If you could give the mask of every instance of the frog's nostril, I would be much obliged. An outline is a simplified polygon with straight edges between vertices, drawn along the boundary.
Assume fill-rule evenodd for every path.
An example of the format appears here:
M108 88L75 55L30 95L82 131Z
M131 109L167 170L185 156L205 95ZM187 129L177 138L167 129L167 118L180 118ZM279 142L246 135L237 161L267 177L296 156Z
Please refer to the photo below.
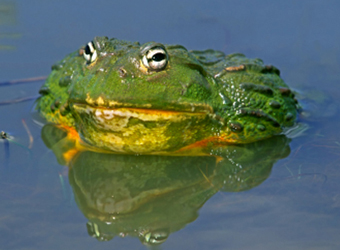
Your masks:
M126 77L127 75L127 71L122 67L121 66L118 70L118 72L121 78L122 77Z

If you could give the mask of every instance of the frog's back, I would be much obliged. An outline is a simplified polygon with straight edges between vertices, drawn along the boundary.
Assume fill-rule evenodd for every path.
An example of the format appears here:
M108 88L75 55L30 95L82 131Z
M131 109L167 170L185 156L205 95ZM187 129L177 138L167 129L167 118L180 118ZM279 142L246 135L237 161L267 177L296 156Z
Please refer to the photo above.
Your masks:
M224 117L228 122L228 129L230 129L230 133L227 137L236 142L249 142L268 137L272 135L281 133L285 128L293 126L296 121L299 109L298 102L294 94L280 76L280 71L275 67L271 65L265 65L262 60L257 58L251 59L242 54L237 53L226 55L222 52L213 50L207 50L203 51L192 51L193 55L204 65L209 74L213 76L220 87L219 95L224 99L225 107L221 109L220 115Z

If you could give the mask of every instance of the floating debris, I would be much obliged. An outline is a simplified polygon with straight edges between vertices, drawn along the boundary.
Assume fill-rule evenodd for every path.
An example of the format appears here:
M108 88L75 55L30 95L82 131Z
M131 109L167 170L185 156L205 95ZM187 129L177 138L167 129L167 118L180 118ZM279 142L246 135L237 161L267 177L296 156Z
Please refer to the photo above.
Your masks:
M6 132L2 131L1 131L0 135L2 139L8 139L8 134Z

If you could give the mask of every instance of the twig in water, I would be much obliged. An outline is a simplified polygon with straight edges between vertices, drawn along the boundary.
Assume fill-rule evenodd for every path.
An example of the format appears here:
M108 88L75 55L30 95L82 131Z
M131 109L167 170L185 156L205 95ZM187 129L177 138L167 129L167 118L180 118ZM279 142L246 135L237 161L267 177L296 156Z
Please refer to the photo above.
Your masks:
M20 98L17 99L4 101L0 102L0 106L4 105L8 105L22 102L29 101L35 99L36 99L41 95L34 95L36 96L32 96Z
M31 149L33 144L33 137L24 119L22 119L22 122L25 129L28 135L29 139L29 144L28 148Z
M23 79L12 80L10 81L0 82L0 86L6 86L10 85L21 84L31 82L36 82L45 80L48 77L44 76L40 76L38 77L29 78Z

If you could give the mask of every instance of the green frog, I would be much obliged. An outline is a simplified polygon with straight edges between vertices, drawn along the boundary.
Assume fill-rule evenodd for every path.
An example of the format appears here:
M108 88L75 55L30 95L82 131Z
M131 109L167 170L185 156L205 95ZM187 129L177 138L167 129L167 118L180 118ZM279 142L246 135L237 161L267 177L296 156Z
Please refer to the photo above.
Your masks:
M188 151L199 148L205 148L212 145L244 144L264 139L284 132L286 128L293 126L296 122L299 106L293 92L280 77L280 72L276 67L264 64L261 59L250 59L239 53L226 55L222 52L213 50L197 51L189 51L181 45L169 45L153 42L143 44L104 37L96 37L90 42L51 67L52 72L40 90L41 95L36 104L36 108L48 122L56 124L68 129L75 137L79 137L80 144L88 148L120 153L139 154L168 154Z

